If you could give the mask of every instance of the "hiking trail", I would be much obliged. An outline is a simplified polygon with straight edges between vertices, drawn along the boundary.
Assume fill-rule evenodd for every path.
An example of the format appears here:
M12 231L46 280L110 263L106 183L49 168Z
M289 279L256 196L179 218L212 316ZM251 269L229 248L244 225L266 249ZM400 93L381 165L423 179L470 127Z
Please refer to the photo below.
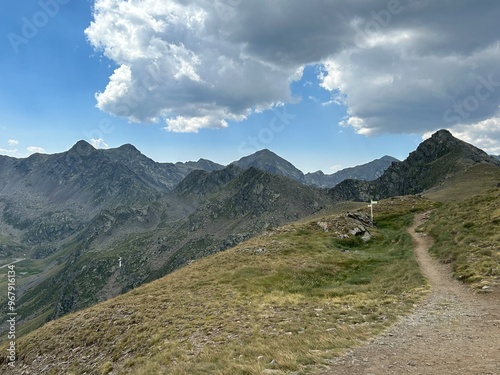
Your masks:
M418 214L409 232L413 238L416 258L431 287L431 293L415 309L413 313L404 317L380 336L334 360L332 367L322 375L351 375L355 374L372 375L408 374L429 375L455 375L459 374L476 375L500 375L500 294L498 290L488 294L475 294L467 286L452 278L450 267L439 263L428 254L428 250L432 244L432 239L424 233L416 233L416 228L427 219L428 214Z

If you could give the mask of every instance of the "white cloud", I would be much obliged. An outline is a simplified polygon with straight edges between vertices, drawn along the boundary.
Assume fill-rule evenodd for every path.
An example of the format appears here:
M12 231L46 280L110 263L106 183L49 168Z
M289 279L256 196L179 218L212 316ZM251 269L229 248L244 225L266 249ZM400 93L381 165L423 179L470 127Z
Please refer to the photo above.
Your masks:
M93 147L97 149L107 149L109 148L108 144L105 143L104 139L100 138L96 139L91 139L90 142Z
M291 100L289 82L302 76L301 66L281 67L270 61L265 61L245 51L245 42L228 41L230 29L226 29L232 21L219 19L221 2L195 1L189 4L179 1L158 2L153 0L137 1L97 0L95 4L94 21L86 30L87 38L93 46L102 50L104 55L117 63L119 67L113 73L105 90L96 94L97 107L106 112L125 117L134 122L157 122L165 119L168 131L195 132L202 128L218 128L227 126L227 120L241 120L256 110L270 107L277 102Z
M8 143L11 146L15 146L19 144L19 141L18 140L10 139L9 138Z
M166 120L167 124L166 130L174 132L197 132L203 128L222 128L227 127L227 123L225 120L211 118L210 116L198 117L187 117L180 116Z
M45 153L45 151L42 147L34 146L30 146L26 149L29 154L38 153Z
M85 32L89 42L118 65L104 90L96 95L97 105L101 110L139 122L165 122L167 131L196 132L203 128L220 128L274 105L294 101L289 84L301 78L306 65L322 66L318 77L320 86L332 93L332 100L324 104L344 104L349 115L341 125L353 127L359 134L400 133L422 133L439 128L467 127L481 129L476 125L496 117L500 103L500 38L497 26L500 9L496 0L465 2L415 0L338 2L291 0L231 0L164 0L95 0L94 20ZM495 132L491 139L498 139Z
M337 172L343 169L344 167L341 165L334 165L329 168L332 174L333 173Z
M17 156L18 152L18 150L16 149L6 149L0 148L0 154L3 155L14 157Z
M320 86L329 91L342 90L343 88L343 82L342 75L345 68L344 68L335 61L331 60L323 63L323 69L321 69L318 78L320 81Z

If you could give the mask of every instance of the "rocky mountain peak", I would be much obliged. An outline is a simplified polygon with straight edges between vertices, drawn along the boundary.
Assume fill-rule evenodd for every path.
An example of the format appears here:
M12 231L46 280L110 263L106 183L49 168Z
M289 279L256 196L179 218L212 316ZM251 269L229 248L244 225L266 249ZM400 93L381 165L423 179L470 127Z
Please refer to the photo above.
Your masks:
M259 151L258 151L253 155L258 156L266 156L277 157L279 156L270 150L268 149L263 149Z
M451 132L446 129L443 129L439 130L432 135L431 138L441 140L452 140L456 139L451 133Z
M79 140L68 152L69 153L75 153L79 155L84 156L88 155L96 150L92 145L87 142L83 140Z
M384 155L384 156L377 160L383 161L398 162L399 160L393 157L388 155Z
M248 169L252 167L274 174L285 176L299 182L304 182L304 174L292 164L268 149L263 149L251 155L244 157L239 160L231 163L243 169Z
M455 158L459 158L476 163L481 162L496 162L486 153L480 149L453 136L448 130L443 129L436 132L428 139L421 143L415 151L409 155L409 160L416 162L418 161L428 163L437 160L446 155L450 158L453 154Z
M131 144L125 144L115 149L118 151L126 154L135 155L140 155L141 153L136 147Z

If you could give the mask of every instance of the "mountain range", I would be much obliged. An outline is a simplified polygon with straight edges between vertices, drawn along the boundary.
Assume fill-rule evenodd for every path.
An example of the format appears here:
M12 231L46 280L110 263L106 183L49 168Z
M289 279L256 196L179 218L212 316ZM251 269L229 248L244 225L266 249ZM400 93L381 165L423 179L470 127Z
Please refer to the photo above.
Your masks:
M21 332L27 332L52 319L110 298L167 274L191 261L229 248L255 235L326 209L346 200L365 201L400 195L415 194L438 188L450 178L458 178L468 170L481 166L498 170L500 162L473 146L454 138L449 132L441 130L424 142L402 163L388 156L363 166L328 175L320 173L304 174L290 163L268 150L263 150L225 166L203 159L196 162L178 163L157 163L143 155L131 144L114 149L97 150L82 140L66 152L52 155L35 154L23 160L0 156L0 258L5 263L14 258L27 258L23 263L29 271L21 280L18 287L18 311L21 321Z
M397 162L399 160L387 155L381 158L368 163L341 170L332 174L325 174L321 171L305 174L289 162L270 151L265 149L260 151L232 163L232 164L244 169L252 167L271 173L284 176L307 185L323 188L331 188L346 179L356 179L370 181L380 177L383 173L393 162Z

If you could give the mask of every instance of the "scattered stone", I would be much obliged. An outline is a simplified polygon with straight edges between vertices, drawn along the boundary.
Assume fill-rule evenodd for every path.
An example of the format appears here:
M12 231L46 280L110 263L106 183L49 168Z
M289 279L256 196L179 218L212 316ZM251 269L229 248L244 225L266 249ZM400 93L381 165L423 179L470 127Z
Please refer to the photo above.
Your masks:
M364 232L363 231L363 230L357 227L356 227L349 231L349 232L351 235L356 236Z
M372 236L368 231L366 231L361 238L364 242L366 242L370 240Z
M321 227L325 232L328 232L329 228L328 230L328 223L326 222L317 222L317 225Z

